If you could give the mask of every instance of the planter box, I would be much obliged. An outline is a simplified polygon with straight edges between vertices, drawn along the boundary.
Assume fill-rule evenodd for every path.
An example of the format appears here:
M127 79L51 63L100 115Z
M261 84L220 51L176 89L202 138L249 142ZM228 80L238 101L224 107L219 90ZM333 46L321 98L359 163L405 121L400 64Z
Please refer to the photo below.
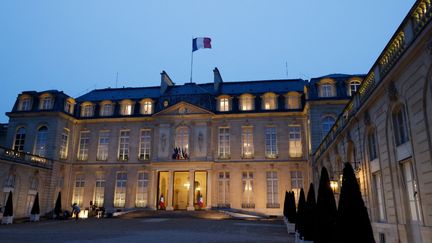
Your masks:
M2 220L2 224L12 224L13 222L13 216L6 216L8 217L3 217Z
M38 214L31 214L30 217L30 221L32 222L36 222L40 220L40 215Z
M289 234L293 234L297 233L295 231L295 225L296 224L292 223L287 222L287 231Z

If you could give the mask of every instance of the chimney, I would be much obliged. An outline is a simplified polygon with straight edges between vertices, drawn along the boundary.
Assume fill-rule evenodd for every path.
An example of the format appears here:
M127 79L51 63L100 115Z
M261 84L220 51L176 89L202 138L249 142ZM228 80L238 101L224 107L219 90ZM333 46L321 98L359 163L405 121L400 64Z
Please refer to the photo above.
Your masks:
M213 71L214 75L214 91L218 92L220 88L220 85L223 81L219 71L217 67L215 67Z
M160 93L163 94L165 93L169 86L173 86L175 85L174 83L165 71L162 71L161 76L161 82L160 89Z

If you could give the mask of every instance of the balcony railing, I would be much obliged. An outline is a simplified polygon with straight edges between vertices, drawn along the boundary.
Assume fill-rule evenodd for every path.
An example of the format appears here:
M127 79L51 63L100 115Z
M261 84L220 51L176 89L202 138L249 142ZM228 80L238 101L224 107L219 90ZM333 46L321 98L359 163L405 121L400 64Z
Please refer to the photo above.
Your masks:
M364 104L376 88L393 68L403 54L411 45L416 38L420 35L423 30L432 19L432 0L418 0L411 9L410 11L370 70L361 84L357 93L353 96L344 109L342 113L338 118L332 128L315 151L314 152L313 157L315 161L324 153L339 133L343 130L350 120Z
M40 167L38 168L52 169L53 161L49 159L35 155L27 153L15 151L4 147L0 147L0 159L17 163L31 166Z

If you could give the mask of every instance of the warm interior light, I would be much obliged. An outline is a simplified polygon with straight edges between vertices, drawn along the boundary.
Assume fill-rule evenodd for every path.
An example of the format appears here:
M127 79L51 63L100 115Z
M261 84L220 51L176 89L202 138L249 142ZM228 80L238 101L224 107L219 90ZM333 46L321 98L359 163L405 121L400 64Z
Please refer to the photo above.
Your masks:
M336 193L338 189L338 182L335 180L331 180L330 182L330 186L334 193Z

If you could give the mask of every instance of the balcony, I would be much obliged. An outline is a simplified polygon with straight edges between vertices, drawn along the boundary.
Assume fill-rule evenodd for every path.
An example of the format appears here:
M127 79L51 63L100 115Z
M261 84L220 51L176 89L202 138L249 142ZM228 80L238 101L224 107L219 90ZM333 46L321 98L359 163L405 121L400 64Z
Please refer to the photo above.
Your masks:
M1 147L0 148L0 159L25 165L27 165L51 170L53 165L53 161L50 159L27 153L15 151L7 148Z

